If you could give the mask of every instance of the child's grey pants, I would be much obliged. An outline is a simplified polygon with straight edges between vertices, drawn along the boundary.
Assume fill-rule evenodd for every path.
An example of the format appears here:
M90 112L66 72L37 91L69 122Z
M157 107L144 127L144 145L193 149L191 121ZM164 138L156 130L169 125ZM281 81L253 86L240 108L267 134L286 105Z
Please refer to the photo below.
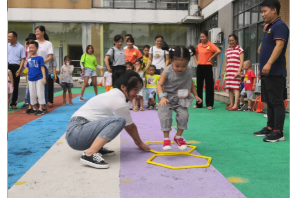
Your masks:
M167 106L159 106L158 113L161 125L161 130L164 131L171 131L172 125L172 111L175 111L177 115L176 116L177 125L177 129L187 130L187 126L189 115L187 107L183 107L176 102L177 101L171 101L171 99L169 103L167 103Z
M31 99L30 101L31 105L33 105L37 104L37 97L39 102L42 105L46 104L45 95L45 86L42 82L42 79L39 80L35 81L29 81L29 85L30 99Z

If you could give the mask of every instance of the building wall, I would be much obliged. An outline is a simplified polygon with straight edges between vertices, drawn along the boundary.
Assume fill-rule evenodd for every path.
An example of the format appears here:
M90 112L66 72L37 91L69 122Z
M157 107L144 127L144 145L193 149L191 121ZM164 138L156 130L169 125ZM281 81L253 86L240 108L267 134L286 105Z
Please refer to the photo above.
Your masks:
M64 22L99 23L123 23L154 24L181 24L181 20L188 15L188 10L154 10L120 9L83 9L79 10L73 9L44 9L12 8L8 8L8 21L11 22Z
M91 9L92 4L92 0L78 0L75 2L73 2L69 0L8 0L8 8L43 8L70 9Z
M213 14L221 9L228 4L232 2L232 0L214 0L206 6L202 11L202 16L203 14L204 18L207 18Z
M218 27L221 28L222 32L224 32L225 46L225 47L223 50L221 47L222 52L224 52L228 49L229 45L228 40L228 36L233 33L233 3L231 2L218 11ZM219 76L220 68L221 61L222 61L222 71L224 67L226 59L225 54L223 56L223 60L221 60L221 58L222 54L219 54L217 58L217 77Z

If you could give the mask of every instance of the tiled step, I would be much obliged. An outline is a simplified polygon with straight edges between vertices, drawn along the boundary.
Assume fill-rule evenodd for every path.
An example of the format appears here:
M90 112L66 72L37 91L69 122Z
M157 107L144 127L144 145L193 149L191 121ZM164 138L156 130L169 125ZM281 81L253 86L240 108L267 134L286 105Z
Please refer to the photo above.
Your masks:
M214 100L222 102L228 104L230 104L229 95L228 93L224 92L214 92ZM255 100L255 98L261 95L260 93L255 93L252 101L254 106ZM290 108L290 105L289 92L288 93L288 101L287 110L291 109ZM244 101L246 105L245 109L247 107L247 103L248 101L246 97L244 100ZM266 102L263 107L263 110L267 110L267 107ZM239 101L240 103L240 100Z

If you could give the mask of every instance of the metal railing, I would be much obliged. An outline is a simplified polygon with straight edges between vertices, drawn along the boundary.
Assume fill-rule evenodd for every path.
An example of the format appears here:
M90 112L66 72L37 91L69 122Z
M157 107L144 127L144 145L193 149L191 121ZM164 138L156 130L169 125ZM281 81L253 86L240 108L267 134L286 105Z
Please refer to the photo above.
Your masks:
M106 8L127 9L143 9L162 10L188 10L189 2L189 0L92 0L92 8Z

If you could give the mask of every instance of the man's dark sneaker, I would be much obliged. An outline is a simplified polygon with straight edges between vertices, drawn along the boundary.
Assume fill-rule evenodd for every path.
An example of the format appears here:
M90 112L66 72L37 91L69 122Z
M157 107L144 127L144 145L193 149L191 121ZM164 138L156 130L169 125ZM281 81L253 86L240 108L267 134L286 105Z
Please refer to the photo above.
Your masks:
M265 142L272 142L285 141L285 136L284 138L283 132L279 132L276 130L274 130L262 140Z
M248 108L247 110L244 110L244 112L252 112L252 109Z
M265 136L271 134L269 133L273 131L267 128L269 127L264 127L261 131L257 132L254 133L255 136Z
M41 110L39 110L34 114L37 115L43 115L45 113Z
M103 148L99 150L98 153L99 153L103 156L114 156L115 154L115 152L111 150L105 149L107 148Z
M47 109L42 109L43 113L47 113Z
M245 104L243 103L244 104L240 104L238 110L239 111L240 111L244 108Z
M80 159L81 162L92 167L97 168L102 168L104 169L109 167L109 164L105 162L103 158L102 158L100 153L94 153L94 154L90 156L86 156L84 152Z
M31 109L27 109L26 112L28 114L33 110Z
M37 111L38 110L31 109L31 111L27 114L31 114L29 115L34 114L35 115Z

